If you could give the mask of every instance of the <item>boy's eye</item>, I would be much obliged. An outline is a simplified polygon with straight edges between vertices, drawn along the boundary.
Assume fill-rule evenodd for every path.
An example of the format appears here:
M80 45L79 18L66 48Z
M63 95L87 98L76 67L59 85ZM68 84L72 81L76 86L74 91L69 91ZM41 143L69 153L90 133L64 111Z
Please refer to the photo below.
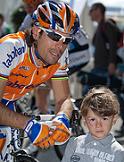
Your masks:
M94 117L93 119L90 119L90 121L95 121Z
M103 117L103 120L109 120L109 118L107 117Z
M96 121L95 118L90 118L92 119L88 119L89 124L90 123L94 123Z

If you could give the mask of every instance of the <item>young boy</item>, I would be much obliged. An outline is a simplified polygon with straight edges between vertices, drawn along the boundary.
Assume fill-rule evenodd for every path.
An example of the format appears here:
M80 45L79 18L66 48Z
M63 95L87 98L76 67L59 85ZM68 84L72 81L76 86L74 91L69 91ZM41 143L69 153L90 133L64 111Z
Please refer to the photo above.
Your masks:
M81 107L81 114L83 117L86 125L89 131L86 135L82 135L78 137L74 138L74 137L70 139L69 143L67 145L64 156L62 160L62 162L124 162L124 148L118 143L114 137L110 132L110 131L112 127L116 122L118 117L119 111L119 103L117 99L115 94L109 89L105 87L96 87L92 89L91 89L86 96L83 101Z

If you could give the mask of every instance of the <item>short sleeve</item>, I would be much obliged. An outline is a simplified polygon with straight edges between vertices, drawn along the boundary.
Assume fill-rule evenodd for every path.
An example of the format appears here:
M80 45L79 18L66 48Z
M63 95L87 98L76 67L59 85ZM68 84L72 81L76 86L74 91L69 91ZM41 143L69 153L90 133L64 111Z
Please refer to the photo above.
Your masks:
M60 66L59 68L54 75L53 78L55 77L55 78L59 77L58 78L66 76L68 76L67 71L68 71L69 59L68 53L68 49L66 49L63 54L59 60Z
M20 41L16 41L16 39L14 39L8 38L8 39L0 43L0 74L1 76L7 78L5 77L9 76L10 73L12 69L16 67L19 62L19 61L23 54L25 50L24 44L20 43Z
M70 139L66 147L65 152L63 157L62 162L70 162L70 159L74 152L76 147L76 141L74 139L76 138L73 137L71 138Z

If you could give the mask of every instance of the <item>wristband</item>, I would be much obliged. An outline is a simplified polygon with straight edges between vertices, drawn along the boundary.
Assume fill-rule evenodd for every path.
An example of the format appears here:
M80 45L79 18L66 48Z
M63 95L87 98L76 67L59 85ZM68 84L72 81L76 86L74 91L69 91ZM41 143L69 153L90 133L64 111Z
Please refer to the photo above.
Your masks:
M54 119L57 120L58 120L65 124L65 125L68 129L70 127L70 123L69 120L65 114L60 114L58 115L53 119L54 122Z
M36 120L32 119L30 120L29 120L25 128L24 129L24 130L27 134L29 137L32 143L33 142L34 142L36 138L39 133L39 130L42 130L42 124L39 124Z

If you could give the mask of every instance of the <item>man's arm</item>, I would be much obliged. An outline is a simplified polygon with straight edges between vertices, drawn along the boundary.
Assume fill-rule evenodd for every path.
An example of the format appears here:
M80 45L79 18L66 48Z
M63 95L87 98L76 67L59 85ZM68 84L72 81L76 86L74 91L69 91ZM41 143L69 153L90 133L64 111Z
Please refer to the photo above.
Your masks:
M17 128L19 128L23 129L25 126L27 122L30 118L27 117L18 113L14 112L8 108L3 104L0 102L0 123L1 125L5 125ZM8 82L4 80L0 80L0 100L1 102L3 96L5 85L6 87L6 82Z
M51 140L49 140L49 125L48 127L47 123L38 121L37 120L36 121L34 117L30 118L27 116L22 115L11 110L1 102L0 103L0 125L4 125L12 127L17 128L23 129L27 134L32 143L37 146L44 148L47 148L53 145L54 145L55 141L51 138ZM3 95L6 84L7 81L3 80L0 80L0 101L2 100ZM44 142L45 140L45 143L43 143ZM43 144L42 146L42 142Z
M64 80L56 80L52 79L52 86L55 99L56 111L56 113L60 112L58 113L64 112L69 118L71 117L71 113L73 109L73 108L70 98L70 90L69 86L68 79Z
M50 138L54 140L56 145L60 145L66 142L70 137L71 132L69 130L70 124L70 120L73 108L73 106L70 97L70 91L69 87L68 80L52 80L52 84L55 98L55 102L57 107L57 113L56 117L52 120L53 124L52 125L56 128L53 132Z

